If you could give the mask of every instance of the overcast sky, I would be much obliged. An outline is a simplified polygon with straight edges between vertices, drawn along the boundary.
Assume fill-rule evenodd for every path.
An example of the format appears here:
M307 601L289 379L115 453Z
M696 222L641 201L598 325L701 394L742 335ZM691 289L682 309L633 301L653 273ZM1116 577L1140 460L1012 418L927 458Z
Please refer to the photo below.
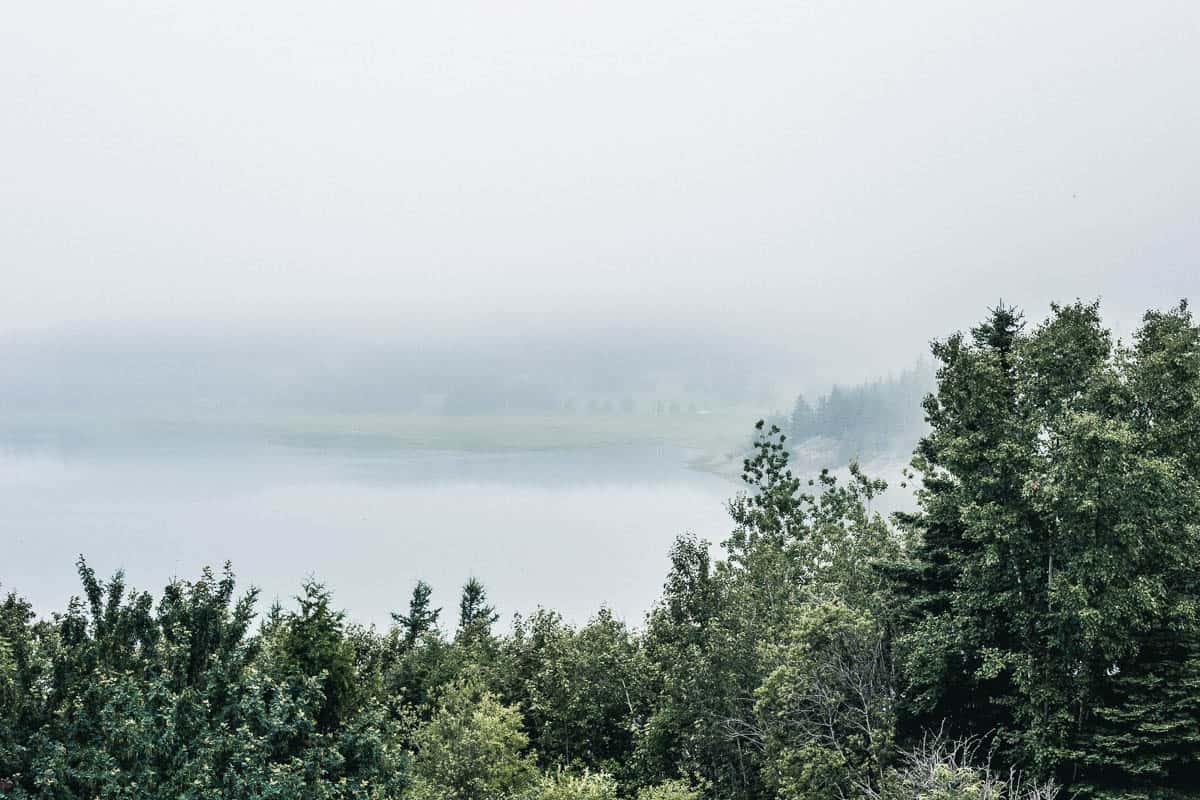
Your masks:
M15 0L0 18L0 333L77 323L297 322L333 328L380 326L668 325L729 332L883 362L920 349L928 338L971 323L999 297L1042 311L1050 300L1100 296L1117 322L1200 289L1200 5L1193 0L1125 2L791 2L625 1L396 2Z

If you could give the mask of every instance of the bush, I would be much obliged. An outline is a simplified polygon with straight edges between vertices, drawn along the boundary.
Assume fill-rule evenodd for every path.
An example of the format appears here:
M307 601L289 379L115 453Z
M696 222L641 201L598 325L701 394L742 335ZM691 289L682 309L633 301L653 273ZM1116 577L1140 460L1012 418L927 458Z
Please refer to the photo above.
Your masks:
M637 800L699 800L700 796L699 792L691 787L686 781L674 780L643 788L637 793Z
M900 765L890 772L881 789L865 789L864 794L871 800L1056 800L1060 788L1051 783L1025 785L1019 772L1011 771L1002 777L994 773L986 762L979 766L977 740L965 739L950 741L940 736L927 736L918 747L902 753Z
M617 800L617 785L614 779L606 773L597 773L587 772L577 775L560 770L553 773L548 773L541 778L535 788L528 796L528 800Z
M503 705L492 695L466 682L458 682L447 690L432 717L417 730L414 737L417 753L413 766L416 777L413 790L414 796L423 800L474 800L517 796L529 788L535 778L533 760L524 752L529 742L521 729L521 717L516 709Z

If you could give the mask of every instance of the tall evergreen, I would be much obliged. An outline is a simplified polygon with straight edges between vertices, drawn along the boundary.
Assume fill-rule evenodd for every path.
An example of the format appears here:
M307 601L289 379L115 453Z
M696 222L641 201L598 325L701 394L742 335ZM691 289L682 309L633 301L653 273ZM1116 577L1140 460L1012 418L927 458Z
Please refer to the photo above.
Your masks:
M1147 316L1133 348L1113 344L1094 303L1052 307L1049 320L1026 333L1015 310L1000 306L969 338L957 335L933 345L940 365L937 392L925 403L931 431L918 448L915 466L924 474L919 513L905 519L920 536L916 570L909 580L911 627L901 643L910 682L905 697L909 732L948 724L961 733L990 737L1002 757L1097 796L1190 796L1200 749L1191 695L1164 690L1193 682L1200 567L1200 481L1193 444L1200 404L1200 341L1186 306Z
M392 617L402 631L402 639L406 647L412 647L423 634L434 629L438 621L442 608L433 609L431 601L432 587L423 580L419 580L414 588L410 601L408 615L393 613Z
M459 634L471 634L490 631L491 627L499 618L494 607L487 602L487 593L482 583L476 577L471 577L463 587L460 599Z

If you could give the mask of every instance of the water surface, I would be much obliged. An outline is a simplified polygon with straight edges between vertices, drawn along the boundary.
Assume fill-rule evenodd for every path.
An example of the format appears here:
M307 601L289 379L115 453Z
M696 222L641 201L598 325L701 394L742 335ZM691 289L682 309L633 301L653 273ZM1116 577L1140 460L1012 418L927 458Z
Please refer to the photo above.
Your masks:
M124 567L131 585L158 593L170 576L193 577L202 566L232 561L241 582L261 588L264 608L275 596L287 602L307 574L326 582L353 619L387 625L390 611L403 609L418 577L433 584L446 621L457 613L457 588L471 574L481 579L504 616L548 605L581 622L603 605L636 624L660 592L672 538L687 531L718 542L728 531L724 502L738 488L734 482L687 467L693 453L673 447L615 446L563 450L447 451L360 447L337 448L250 441L204 442L162 437L130 442L57 436L9 437L0 455L0 583L30 599L41 613L62 609L79 587L72 563L82 553L101 575Z

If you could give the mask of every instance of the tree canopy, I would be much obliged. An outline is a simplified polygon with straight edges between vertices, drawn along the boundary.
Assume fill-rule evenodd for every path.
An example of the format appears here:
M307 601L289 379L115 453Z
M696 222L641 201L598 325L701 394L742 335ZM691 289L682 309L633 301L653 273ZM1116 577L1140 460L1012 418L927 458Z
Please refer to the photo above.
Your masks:
M457 626L446 632L429 585L419 581L387 632L355 625L337 606L332 590L309 579L292 603L258 612L255 590L238 593L231 567L167 585L157 597L130 588L121 572L105 580L79 559L80 596L46 619L13 592L0 601L0 798L168 798L411 798L419 800L1049 800L1057 796L1111 800L1176 800L1200 797L1200 333L1186 305L1148 313L1130 342L1114 341L1094 304L1053 305L1046 320L1030 326L1018 310L1000 305L973 329L933 343L937 384L921 404L927 428L914 453L915 509L886 520L872 506L885 485L851 464L848 476L793 474L787 429L760 421L743 468L744 491L730 501L730 535L718 547L684 534L674 542L660 601L633 627L603 609L581 626L541 608L503 628L480 580L462 586Z

